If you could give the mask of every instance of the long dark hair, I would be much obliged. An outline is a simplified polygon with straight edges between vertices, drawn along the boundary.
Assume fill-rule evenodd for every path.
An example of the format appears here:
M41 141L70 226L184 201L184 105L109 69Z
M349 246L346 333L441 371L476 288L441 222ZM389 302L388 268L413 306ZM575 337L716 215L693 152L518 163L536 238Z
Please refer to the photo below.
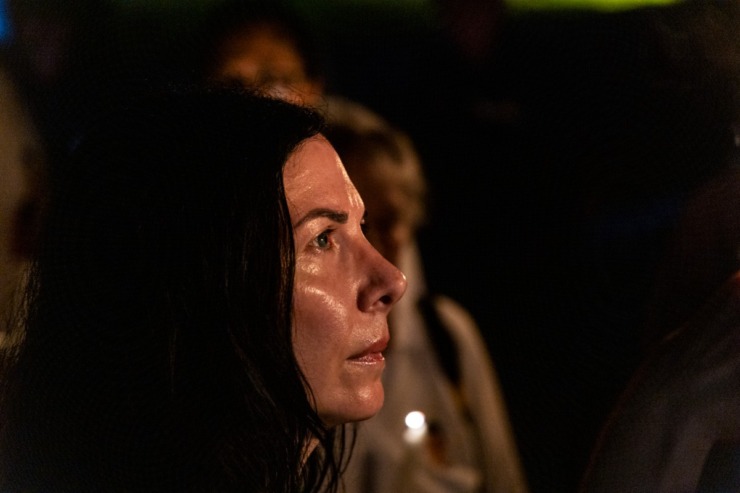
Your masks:
M292 231L282 180L283 164L300 142L320 132L322 123L315 113L286 103L232 90L214 89L169 91L128 103L92 128L74 151L49 211L43 245L30 282L23 340L6 358L2 377L0 445L0 490L5 491L243 491L285 492L336 489L342 452L332 430L326 430L311 405L310 390L295 360L291 339L294 257ZM321 444L306 462L305 446L313 436Z

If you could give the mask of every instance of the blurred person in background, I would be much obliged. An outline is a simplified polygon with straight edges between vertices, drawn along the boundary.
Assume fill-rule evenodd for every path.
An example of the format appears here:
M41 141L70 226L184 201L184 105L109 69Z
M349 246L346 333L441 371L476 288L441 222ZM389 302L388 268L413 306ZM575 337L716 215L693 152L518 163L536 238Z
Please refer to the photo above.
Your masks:
M268 95L308 106L315 106L319 104L324 91L324 70L315 38L298 16L278 3L227 1L213 10L199 32L197 41L201 44L200 59L196 61L196 79L237 83L260 90Z
M597 443L580 490L590 493L613 493L626 491L665 492L740 492L740 280L740 216L737 209L740 199L740 180L737 131L740 73L738 62L740 6L737 2L688 2L657 22L672 71L661 83L671 105L682 111L681 118L668 120L658 127L666 140L653 139L649 147L657 158L671 156L673 168L656 178L668 183L687 171L694 174L659 263L645 304L645 323L638 328L643 359L609 417Z
M317 35L310 28L305 19L282 3L251 1L244 2L228 0L210 11L207 18L196 32L195 41L200 47L194 63L193 75L196 81L217 84L235 84L255 89L267 95L311 107L327 115L341 113L345 118L361 119L360 125L374 125L379 123L379 116L363 110L357 102L328 89L328 58Z
M36 237L45 198L46 179L44 165L44 152L41 140L9 69L3 65L0 69L0 346L9 342L5 338L16 309L22 284L30 264L30 260L36 245Z
M406 274L409 284L406 298L395 307L389 318L393 340L386 354L387 366L383 378L386 391L385 405L376 417L360 424L355 450L345 478L346 491L354 493L377 493L389 491L438 493L465 492L527 492L527 487L497 375L475 321L465 308L449 297L426 290L422 260L416 240L418 230L426 223L427 185L420 160L408 136L384 122L382 118L360 105L337 107L329 112L327 136L334 146L366 205L366 236L379 251ZM416 436L405 420L415 412L421 412L425 419Z
M656 274L651 296L646 312L646 321L642 337L642 347L647 352L671 331L687 322L691 317L740 267L740 155L735 155L726 168L722 169L691 193L685 203L670 241Z
M69 2L6 0L10 32L6 50L18 75L18 83L28 102L29 109L47 150L50 172L54 172L58 161L74 146L82 129L102 109L125 88L132 84L128 72L127 62L137 56L129 47L118 47L115 35L115 11L112 3L93 0L79 0Z
M740 491L740 343L740 274L736 273L725 282L679 327L666 335L652 346L609 417L596 445L579 491L586 493L620 493L625 492L674 493L678 492L725 493Z

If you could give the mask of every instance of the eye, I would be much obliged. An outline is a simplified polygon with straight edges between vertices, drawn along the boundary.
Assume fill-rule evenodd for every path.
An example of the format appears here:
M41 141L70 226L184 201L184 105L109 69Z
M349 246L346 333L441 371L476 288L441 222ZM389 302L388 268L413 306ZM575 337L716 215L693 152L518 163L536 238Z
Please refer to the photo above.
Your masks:
M332 229L327 229L318 235L313 241L314 246L321 250L328 250L332 244L331 237Z
M360 223L361 230L364 235L368 234L367 233L368 227L366 222L366 218L363 217Z

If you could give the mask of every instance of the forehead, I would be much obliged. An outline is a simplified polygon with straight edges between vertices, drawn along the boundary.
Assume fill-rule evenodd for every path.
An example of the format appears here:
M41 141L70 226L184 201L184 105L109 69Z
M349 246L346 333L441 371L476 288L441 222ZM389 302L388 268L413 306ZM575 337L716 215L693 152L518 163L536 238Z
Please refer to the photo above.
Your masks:
M283 179L288 203L291 209L291 215L299 215L315 207L323 207L346 211L351 208L363 206L360 198L349 178L339 158L333 148L323 136L316 136L303 141L291 155L286 163L283 174Z

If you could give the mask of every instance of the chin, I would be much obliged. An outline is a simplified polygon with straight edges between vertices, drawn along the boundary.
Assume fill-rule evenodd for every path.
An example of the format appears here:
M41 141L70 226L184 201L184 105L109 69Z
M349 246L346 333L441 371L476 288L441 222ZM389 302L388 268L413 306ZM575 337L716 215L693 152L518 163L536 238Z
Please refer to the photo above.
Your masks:
M351 421L363 421L371 418L375 416L381 409L383 404L383 400L382 395L378 403L372 406L368 406L363 412L357 414Z
M376 415L382 407L384 399L382 384L379 384L370 391L360 392L349 402L343 403L332 410L328 409L318 412L322 419L327 426L334 426L352 422L357 422L369 419Z

